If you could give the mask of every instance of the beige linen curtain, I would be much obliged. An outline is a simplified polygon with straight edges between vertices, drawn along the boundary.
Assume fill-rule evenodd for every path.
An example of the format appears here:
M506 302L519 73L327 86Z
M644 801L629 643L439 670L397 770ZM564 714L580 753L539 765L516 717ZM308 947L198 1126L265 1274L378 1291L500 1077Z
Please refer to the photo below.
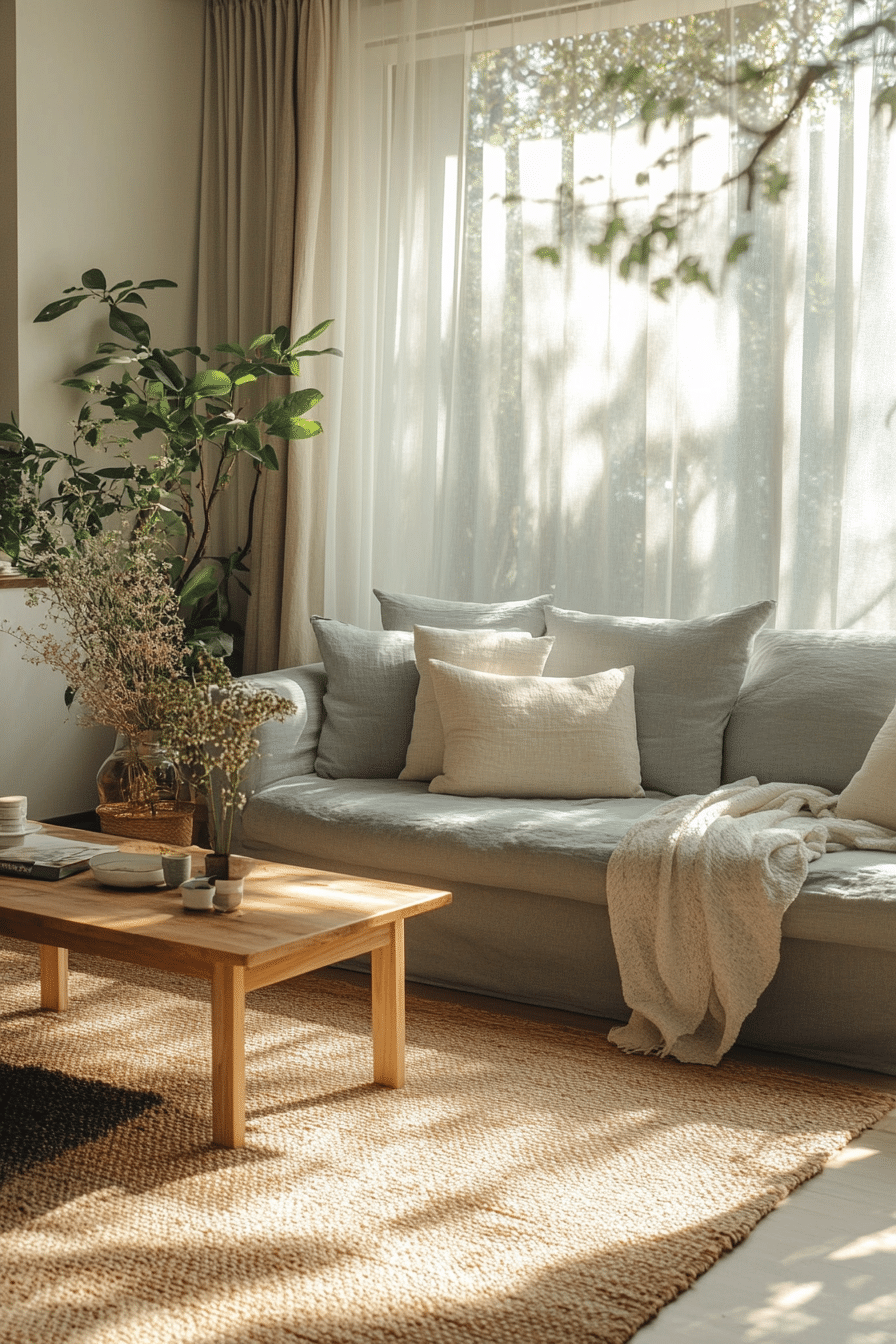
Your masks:
M204 114L200 214L198 329L205 350L222 341L247 341L284 323L297 336L328 316L326 294L315 288L315 257L328 233L327 143L331 78L331 0L208 0L206 14ZM323 607L323 546L326 510L326 434L317 438L279 447L280 472L261 472L251 554L244 671L262 671L314 660L318 652L308 617ZM227 554L243 535L255 473L246 469L231 483L213 541L216 553ZM327 358L305 360L299 385L325 388ZM289 389L263 383L265 399ZM325 402L318 417L325 424Z

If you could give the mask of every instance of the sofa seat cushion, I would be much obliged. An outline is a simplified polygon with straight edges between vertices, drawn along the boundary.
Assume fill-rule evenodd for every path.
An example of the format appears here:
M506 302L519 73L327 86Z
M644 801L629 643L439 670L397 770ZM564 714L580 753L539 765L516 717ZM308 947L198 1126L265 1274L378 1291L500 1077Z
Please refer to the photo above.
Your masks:
M782 925L782 936L896 952L896 852L845 850L825 854L810 864L807 877L797 899L785 913Z
M430 794L426 782L358 779L324 780L315 776L302 776L277 782L251 798L242 815L242 836L251 852L263 852L265 846L313 857L337 871L342 863L397 871L441 885L459 881L522 890L606 904L605 873L611 851L631 824L657 807L663 798L628 798L569 800L475 798Z
M612 851L628 828L663 802L664 797L572 800L470 798L430 794L422 781L326 779L304 774L274 783L252 797L241 816L244 851L288 863L291 854L333 871L378 870L391 877L449 887L458 883L529 892L606 905L606 869ZM873 851L844 851L826 854L812 863L800 894L784 914L783 937L896 952L896 854Z

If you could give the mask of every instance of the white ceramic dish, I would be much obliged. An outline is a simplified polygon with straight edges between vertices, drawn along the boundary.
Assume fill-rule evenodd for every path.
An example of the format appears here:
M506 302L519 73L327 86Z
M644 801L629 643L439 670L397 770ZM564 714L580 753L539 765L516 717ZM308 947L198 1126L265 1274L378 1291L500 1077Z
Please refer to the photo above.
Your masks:
M90 859L90 868L97 881L104 885L122 888L135 888L161 885L164 881L160 855L123 852L114 852L108 855L100 855Z
M0 840L7 837L14 837L20 835L33 833L42 830L42 824L36 822L26 821L24 827L18 826L12 830L7 830L0 828Z

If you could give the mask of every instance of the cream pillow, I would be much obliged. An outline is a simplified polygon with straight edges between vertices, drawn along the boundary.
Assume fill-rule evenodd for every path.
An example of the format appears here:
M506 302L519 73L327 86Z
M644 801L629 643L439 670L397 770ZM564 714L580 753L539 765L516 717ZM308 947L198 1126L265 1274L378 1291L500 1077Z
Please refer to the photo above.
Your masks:
M540 676L553 644L552 637L534 637L526 632L464 629L454 630L416 625L414 629L414 651L420 679L417 689L412 732L404 768L398 778L405 780L430 780L442 771L443 740L441 719L429 671L430 658L468 669L514 676L525 675Z
M863 763L841 794L834 809L837 815L846 818L867 821L896 831L896 708L894 708L874 739Z
M503 675L467 670L432 659L430 671L444 731L443 771L430 782L430 792L471 796L562 798L642 796L634 701L634 668L628 667L570 679Z

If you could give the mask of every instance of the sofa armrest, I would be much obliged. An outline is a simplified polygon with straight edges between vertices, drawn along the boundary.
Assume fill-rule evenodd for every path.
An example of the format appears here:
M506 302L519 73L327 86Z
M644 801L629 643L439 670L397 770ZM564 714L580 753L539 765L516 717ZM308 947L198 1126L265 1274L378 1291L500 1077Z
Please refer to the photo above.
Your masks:
M295 713L284 721L270 720L258 728L259 752L250 764L244 777L243 790L248 797L278 780L304 774L313 774L319 736L324 716L323 695L326 688L326 676L323 663L319 663L262 673L252 674L241 679L253 686L270 690L295 704Z

